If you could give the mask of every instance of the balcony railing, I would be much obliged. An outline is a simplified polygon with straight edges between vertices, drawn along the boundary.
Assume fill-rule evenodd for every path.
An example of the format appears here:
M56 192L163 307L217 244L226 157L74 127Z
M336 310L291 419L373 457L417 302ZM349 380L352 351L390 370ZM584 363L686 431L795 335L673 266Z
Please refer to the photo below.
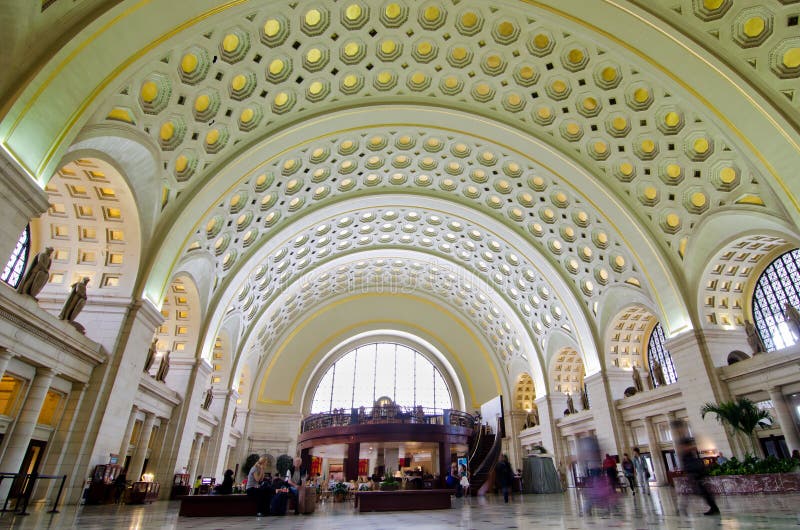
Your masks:
M415 407L403 407L395 405L387 405L368 408L335 409L329 412L317 413L310 415L303 420L301 426L301 433L331 427L341 427L362 424L377 424L396 423L441 425L458 426L468 428L473 428L477 426L475 417L465 412L451 409L436 409L419 406Z

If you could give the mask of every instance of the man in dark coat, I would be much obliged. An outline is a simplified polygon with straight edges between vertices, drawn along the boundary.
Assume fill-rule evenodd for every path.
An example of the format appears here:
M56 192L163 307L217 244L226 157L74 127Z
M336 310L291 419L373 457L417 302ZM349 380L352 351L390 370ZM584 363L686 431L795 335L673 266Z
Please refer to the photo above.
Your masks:
M495 470L497 482L503 494L504 502L509 503L509 494L513 478L513 471L508 461L508 457L504 453L496 466Z

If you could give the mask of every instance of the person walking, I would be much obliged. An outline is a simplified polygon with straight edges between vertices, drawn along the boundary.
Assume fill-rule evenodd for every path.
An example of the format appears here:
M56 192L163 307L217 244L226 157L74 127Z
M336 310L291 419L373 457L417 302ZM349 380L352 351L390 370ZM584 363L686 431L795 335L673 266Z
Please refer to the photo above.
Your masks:
M623 473L629 484L633 496L635 496L636 492L635 473L635 467L628 454L624 453L621 465Z
M691 485L693 491L697 492L708 504L709 508L703 515L719 515L720 511L713 495L704 483L703 478L705 474L705 467L702 460L698 455L696 447L693 441L689 438L682 438L679 443L681 468Z
M636 478L636 482L645 494L650 495L649 481L650 475L646 460L641 454L639 448L637 447L633 449L633 462Z
M507 455L503 454L495 469L497 482L503 494L504 502L509 503L509 494L513 477L513 471L509 463Z

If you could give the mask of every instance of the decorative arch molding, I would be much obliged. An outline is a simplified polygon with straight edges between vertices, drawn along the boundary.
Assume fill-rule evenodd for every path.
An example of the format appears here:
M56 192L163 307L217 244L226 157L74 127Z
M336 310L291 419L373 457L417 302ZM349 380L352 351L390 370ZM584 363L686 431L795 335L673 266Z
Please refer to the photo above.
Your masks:
M159 167L157 150L150 138L138 131L113 125L95 125L82 130L62 158L61 165L82 158L97 158L115 168L126 183L134 199L139 219L142 241L150 241L154 232L162 206L162 171ZM143 247L141 260L145 262L152 249Z
M546 346L545 354L547 371L551 372L558 356L561 352L568 349L575 351L585 365L586 363L584 354L581 350L579 344L571 337L561 332L556 332L551 335ZM551 385L553 382L548 379L548 384L546 388L548 392L552 391ZM545 394L537 394L538 398Z
M751 304L753 293L757 279L773 258L785 251L800 246L800 234L797 229L780 219L762 212L753 212L743 217L729 212L721 212L710 217L698 229L698 236L692 249L692 259L687 262L687 276L688 292L698 293L693 301L696 318L704 329L743 329L745 319L752 319Z
M506 367L501 371L509 373L509 363L520 362L532 368L533 373L541 377L543 364L535 341L527 330L525 325L505 299L496 295L480 278L464 274L447 261L408 251L394 250L389 254L378 249L340 257L294 281L242 331L241 344L238 357L244 360L253 355L259 356L283 335L294 329L319 308L344 296L360 293L387 294L391 303L391 295L411 295L420 297L440 306L444 310L458 314L483 340L497 362ZM237 301L247 304L253 303L246 291L241 290ZM238 320L244 320L243 310L225 310ZM404 268L397 268L400 262ZM408 274L395 274L399 271Z
M237 357L237 352L239 349L241 337L241 322L237 315L233 314L226 317L217 335L217 338L223 337L224 341L224 350L221 352L225 355L221 359L213 358L208 360L212 366L212 377L217 377L220 379L215 384L217 388L232 389L237 386L235 375L240 371L236 369ZM202 352L198 350L198 358L202 358ZM218 350L215 343L214 355Z
M147 61L163 57L166 50L153 43L171 46L188 38L182 31L201 34L220 25L224 26L245 13L249 5L232 2L220 6L207 1L195 2L181 10L169 9L166 0L137 5L135 9L122 10L122 6L113 8L60 49L12 104L1 129L6 147L34 174L52 173L51 161L58 158L59 150L70 141L75 129L99 106L95 99L109 97L118 86L118 76L128 75ZM518 14L514 8L520 7L540 18L545 18L587 39L605 42L609 48L619 48L663 79L682 87L688 95L708 106L713 118L733 128L741 142L778 182L776 189L797 189L797 178L790 177L798 166L797 133L761 94L754 93L741 77L675 29L664 25L663 21L627 4L606 2L583 2L578 6L552 6L546 1L506 6L512 16ZM52 114L42 117L29 112L34 105L45 105L59 100ZM771 167L762 153L787 151L787 157L777 157ZM78 63L87 71L79 82L72 73ZM39 145L22 148L30 138L41 138ZM792 203L795 219L797 206L788 192L782 199ZM718 94L714 104L703 97L704 93ZM752 140L744 137L744 130L756 130ZM121 40L131 43L129 49L114 45ZM692 86L686 80L699 80L702 86ZM85 83L86 77L99 80L97 84ZM82 109L85 113L71 114L74 108ZM776 138L781 144L777 149L774 145ZM649 56L638 50L648 50Z
M557 293L570 293L570 288L552 268L548 261L526 250L528 245L525 240L492 219L478 219L484 223L479 226L482 231L498 241L507 243L519 259L525 258L520 264L527 262L532 271L537 271L535 282L544 281L548 286L549 296L563 308L563 321L571 323L572 332L583 337L592 337L590 324L585 315L586 309L569 297L559 297ZM476 221L475 212L460 206L431 199L407 196L392 197L388 207L386 197L362 197L355 205L358 209L350 210L347 203L325 208L314 212L303 219L310 231L321 225L344 216L357 216L359 212L368 212L375 208L390 208L395 211L408 205L418 212L431 207L446 219L455 220L467 226ZM224 290L219 291L212 301L212 307L229 307L252 277L259 277L257 265L248 270L243 268L228 281ZM295 227L291 232L287 231L263 244L250 259L252 263L258 264L279 253L283 246L290 246L305 230L297 232ZM450 263L449 268L484 285L483 290L505 296L500 287L493 286L477 270L472 271L461 261L447 255L440 255ZM212 319L207 328L213 331L221 318L220 311L211 311ZM593 343L588 342L582 348L589 359L594 351ZM519 305L520 301L507 296L506 304ZM420 255L424 257L430 254L439 255L432 247ZM305 270L304 275L319 270L320 264ZM262 310L272 303L265 300L258 305ZM292 277L292 282L301 281L302 276ZM203 351L209 351L207 341ZM599 368L599 361L591 364ZM280 291L286 288L281 282ZM340 253L345 255L353 251Z
M457 379L463 385L461 403L470 408L478 408L482 402L509 390L508 382L501 375L501 368L488 351L488 345L454 314L441 311L441 307L422 298L410 295L395 295L387 300L383 295L368 294L350 296L329 302L294 330L283 337L261 360L250 401L250 407L292 407L298 410L312 371L319 361L337 345L361 334L390 329L394 332L402 332L428 342L447 359ZM386 310L384 302L390 300L397 311ZM284 374L297 374L293 380L289 380ZM397 319L398 311L407 317Z
M205 253L197 253L188 257L176 266L176 277L183 275L188 276L192 281L197 291L200 302L200 307L205 308L204 315L204 322L207 317L210 300L212 294L214 262L212 257Z
M57 301L66 297L72 284L84 276L91 279L87 290L90 301L95 297L123 300L132 297L141 262L142 244L139 217L135 201L125 180L115 167L100 158L74 158L62 166L45 187L50 206L47 212L40 217L31 221L32 252L37 253L45 247L54 247L49 281L41 293Z
M303 415L309 414L315 393L322 379L333 364L345 354L357 348L368 344L385 342L401 344L417 351L430 361L442 376L450 392L454 408L460 410L467 410L467 403L464 390L464 382L460 381L456 371L449 359L431 343L421 337L404 331L392 330L373 329L355 335L336 345L319 360L301 393L301 408Z
M641 369L648 370L648 340L653 329L659 321L657 316L649 306L638 302L630 302L616 313L606 328L604 346L606 353L606 368L614 367L631 370L634 365Z
M164 320L158 330L158 352L163 355L168 349L174 355L186 358L196 357L197 349L201 337L203 317L202 306L195 282L191 275L184 273L180 273L174 277L170 284L170 289L162 301L161 308L161 314ZM159 366L155 362L150 371L154 376ZM174 389L182 394L185 389Z
M601 338L603 346L603 357L605 366L609 366L608 348L620 315L633 306L642 308L654 316L655 320L660 321L661 317L655 304L640 292L627 286L616 286L608 291L602 307L598 314L598 327L601 331Z
M245 151L237 160L209 178L193 197L192 204L174 216L169 223L173 228L165 237L165 244L152 263L147 282L143 287L145 296L152 299L162 288L163 277L175 261L175 249L185 250L201 225L209 220L197 214L202 211L211 214L216 205L225 204L241 187L267 169L266 164L281 160L302 159L301 151L324 138L347 137L355 130L377 130L382 127L418 129L428 129L438 134L469 138L463 133L452 131L479 130L484 137L475 140L482 143L491 142L498 151L512 153L521 160L527 160L543 172L558 175L559 182L577 196L589 210L599 212L611 238L615 240L611 247L629 256L619 262L621 268L653 296L664 309L665 320L675 332L690 325L680 294L675 265L663 257L652 235L613 192L603 186L583 167L569 160L549 146L523 132L490 120L458 111L409 105L372 107L342 111L298 125ZM564 278L572 278L569 266L581 270L581 259L572 265L562 256L547 256ZM301 210L304 224L310 225L317 211L325 210L325 205L314 211L310 203ZM501 218L501 223L518 232L526 231L525 224ZM480 205L481 218L498 217L497 210ZM421 190L399 189L391 193L414 193L414 201L420 200ZM385 126L374 123L377 109L387 122ZM338 127L341 119L352 125L352 130L343 131ZM468 207L473 202L461 196L453 201ZM241 258L256 256L252 250L238 252ZM599 285L611 281L605 276L599 280L586 277ZM422 197L422 199L447 203L442 198ZM308 140L308 130L313 130L316 136ZM527 153L537 153L537 160L532 160ZM437 129L419 124L436 123ZM477 210L473 208L467 217L474 217ZM545 256L551 253L533 250ZM640 279L634 270L643 272Z

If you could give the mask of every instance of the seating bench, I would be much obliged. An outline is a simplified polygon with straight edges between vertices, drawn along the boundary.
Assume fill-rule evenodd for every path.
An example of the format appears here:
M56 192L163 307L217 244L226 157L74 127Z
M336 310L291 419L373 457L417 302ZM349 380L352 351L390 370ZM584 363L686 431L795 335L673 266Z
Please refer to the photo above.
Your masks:
M232 494L228 495L199 495L179 496L181 503L179 512L179 516L194 517L248 516L255 516L257 513L257 507L255 501L250 497L245 494Z
M360 512L377 511L405 511L439 509L451 509L451 501L452 489L432 489L430 490L409 490L387 491L360 491L355 493L355 504Z

